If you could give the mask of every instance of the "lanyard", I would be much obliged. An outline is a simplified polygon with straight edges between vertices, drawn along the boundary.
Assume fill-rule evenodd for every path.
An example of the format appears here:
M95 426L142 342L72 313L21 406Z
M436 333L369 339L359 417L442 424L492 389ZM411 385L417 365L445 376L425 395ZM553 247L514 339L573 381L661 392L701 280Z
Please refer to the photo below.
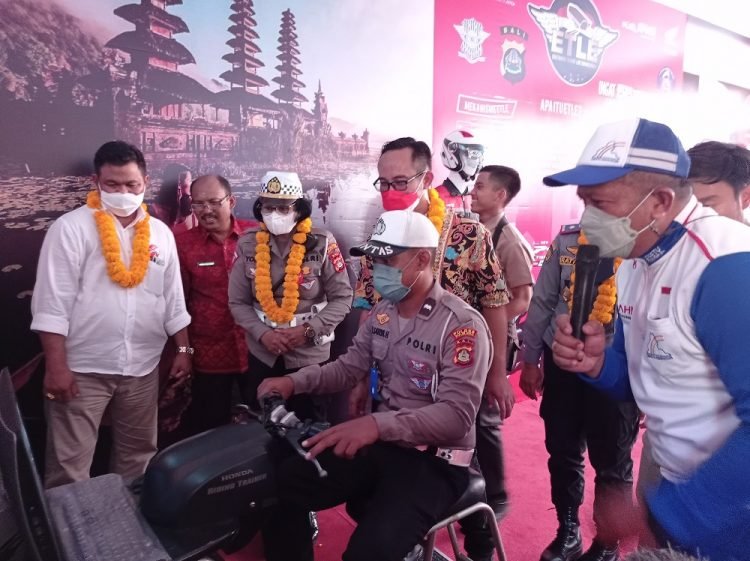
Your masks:
M377 361L373 361L370 368L369 372L370 378L370 394L374 402L375 401L382 401L382 397L379 390L380 388L380 370Z

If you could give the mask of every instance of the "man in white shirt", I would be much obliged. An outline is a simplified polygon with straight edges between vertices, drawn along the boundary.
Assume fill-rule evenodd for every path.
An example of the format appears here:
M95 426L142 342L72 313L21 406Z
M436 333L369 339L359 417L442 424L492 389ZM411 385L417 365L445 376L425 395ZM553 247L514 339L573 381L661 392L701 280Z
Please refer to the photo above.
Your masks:
M101 145L94 158L94 190L88 194L87 204L60 217L51 227L42 245L32 303L32 327L40 336L46 360L44 387L48 425L45 485L51 487L88 478L100 423L105 409L110 408L114 445L110 469L128 479L141 475L156 450L158 381L157 364L168 336L173 336L177 351L169 376L176 381L184 380L191 374L191 353L187 332L190 317L186 310L174 238L166 225L149 217L142 204L147 180L145 159L139 149L120 140Z
M552 348L558 367L579 374L587 383L615 398L635 401L645 417L654 460L660 466L660 483L646 490L644 505L613 504L608 532L617 537L638 535L714 561L747 560L750 549L750 478L746 477L750 459L750 349L745 338L750 326L750 296L744 286L750 275L750 242L747 227L700 204L693 194L691 182L702 175L691 170L691 159L668 126L643 119L631 119L598 127L575 168L543 178L547 186L578 185L577 193L586 206L580 221L589 243L598 246L602 257L625 259L616 272L617 319L613 343L607 348L604 328L598 320L586 322L581 339L574 338L569 316L559 315Z

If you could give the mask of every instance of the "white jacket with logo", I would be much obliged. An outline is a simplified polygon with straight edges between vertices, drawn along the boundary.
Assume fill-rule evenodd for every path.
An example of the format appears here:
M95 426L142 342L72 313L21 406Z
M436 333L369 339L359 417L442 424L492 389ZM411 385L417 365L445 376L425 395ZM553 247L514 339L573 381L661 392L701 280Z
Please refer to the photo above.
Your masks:
M590 383L621 398L631 395L645 414L655 461L659 464L665 481L648 497L649 509L671 539L716 561L744 560L750 548L750 347L747 341L750 327L750 228L738 222L721 217L692 198L655 246L639 258L624 261L617 274L619 320L613 345L607 352L602 374Z

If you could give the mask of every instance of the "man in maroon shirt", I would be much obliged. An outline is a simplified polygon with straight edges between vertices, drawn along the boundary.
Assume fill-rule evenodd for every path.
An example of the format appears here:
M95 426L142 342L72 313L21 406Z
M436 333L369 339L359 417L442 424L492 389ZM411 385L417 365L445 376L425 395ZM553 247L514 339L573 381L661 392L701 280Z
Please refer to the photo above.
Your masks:
M193 360L192 400L184 419L185 431L189 436L230 422L231 399L233 383L240 383L247 370L247 350L243 330L236 325L228 307L228 278L236 256L235 249L239 236L256 223L237 219L231 214L236 202L229 183L225 178L217 175L206 175L196 179L191 185L193 214L198 218L198 227L176 234L176 240L187 307L193 319L189 327L190 339L195 349Z

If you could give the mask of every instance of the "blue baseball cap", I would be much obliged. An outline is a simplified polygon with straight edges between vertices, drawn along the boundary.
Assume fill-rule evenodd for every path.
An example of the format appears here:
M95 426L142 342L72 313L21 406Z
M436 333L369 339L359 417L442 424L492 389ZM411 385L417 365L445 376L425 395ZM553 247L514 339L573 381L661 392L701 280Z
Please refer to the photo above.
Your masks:
M584 150L576 167L543 178L544 185L553 187L567 185L592 186L616 180L633 171L643 171L663 174L687 179L690 168L690 159L680 141L671 129L666 125L641 118L627 120L603 125L598 128Z

